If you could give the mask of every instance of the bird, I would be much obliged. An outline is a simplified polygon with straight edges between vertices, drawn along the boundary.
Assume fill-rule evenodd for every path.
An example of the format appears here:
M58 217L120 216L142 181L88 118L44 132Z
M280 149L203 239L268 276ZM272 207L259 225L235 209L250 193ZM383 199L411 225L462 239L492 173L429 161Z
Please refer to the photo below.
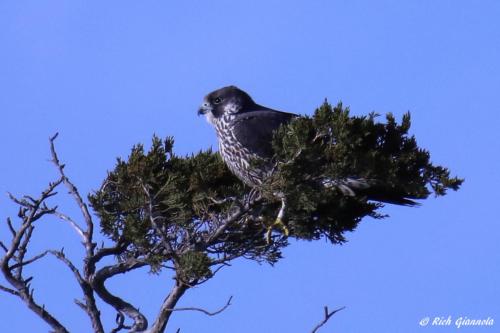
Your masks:
M220 88L206 95L198 111L198 115L204 115L209 123L214 127L218 141L219 152L224 162L234 175L247 185L255 189L262 185L272 173L274 165L272 159L274 153L272 145L273 135L277 129L300 117L296 114L276 110L256 103L248 93L233 85ZM417 204L399 191L384 186L375 180L359 178L354 176L341 179L322 179L318 180L326 189L337 188L343 195L352 196L360 194L366 195L372 200L410 206ZM286 199L282 193L276 193L282 204L274 225L280 225L287 236L289 231L283 221L286 204ZM262 163L252 163L259 159Z
M288 123L299 115L291 113L279 111L262 106L254 102L252 98L244 91L234 86L228 86L214 91L206 96L198 111L198 115L205 115L207 120L215 129L218 141L219 152L223 160L231 171L244 183L253 188L261 185L268 176L272 168L271 163L264 163L258 166L251 162L255 159L269 161L273 157L272 140L274 132L282 125Z

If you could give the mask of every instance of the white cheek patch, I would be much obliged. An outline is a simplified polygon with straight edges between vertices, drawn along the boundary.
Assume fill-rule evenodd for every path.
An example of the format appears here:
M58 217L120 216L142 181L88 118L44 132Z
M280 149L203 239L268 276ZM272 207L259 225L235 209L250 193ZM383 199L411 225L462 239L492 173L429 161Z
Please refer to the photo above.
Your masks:
M211 124L211 125L215 125L215 118L213 114L211 113L213 112L208 112L206 113L205 114L205 115L207 122Z

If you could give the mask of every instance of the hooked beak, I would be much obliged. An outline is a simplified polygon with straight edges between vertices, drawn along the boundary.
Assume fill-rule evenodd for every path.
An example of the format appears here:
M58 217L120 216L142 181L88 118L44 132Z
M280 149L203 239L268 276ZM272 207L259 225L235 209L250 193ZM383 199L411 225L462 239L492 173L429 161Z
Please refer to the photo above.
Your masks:
M207 113L212 111L212 108L208 105L210 104L205 103L201 105L197 112L198 115L202 115L207 114Z

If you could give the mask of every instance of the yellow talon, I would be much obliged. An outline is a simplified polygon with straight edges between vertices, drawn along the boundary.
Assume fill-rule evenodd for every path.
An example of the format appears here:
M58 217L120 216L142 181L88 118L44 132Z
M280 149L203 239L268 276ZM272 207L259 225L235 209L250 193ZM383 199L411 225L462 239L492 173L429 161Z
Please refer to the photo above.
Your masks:
M285 236L286 237L290 236L289 235L289 230L285 223L284 222L279 216L274 222L274 223L267 228L266 236L266 240L268 244L271 244L272 242L271 236L273 228L277 226L279 226L279 227Z
M272 226L270 226L267 228L266 237L266 242L268 245L272 243L271 235L272 231Z
M281 229L284 235L287 237L289 236L289 230L288 228L282 219L278 217L275 221L273 225L274 226L279 226Z

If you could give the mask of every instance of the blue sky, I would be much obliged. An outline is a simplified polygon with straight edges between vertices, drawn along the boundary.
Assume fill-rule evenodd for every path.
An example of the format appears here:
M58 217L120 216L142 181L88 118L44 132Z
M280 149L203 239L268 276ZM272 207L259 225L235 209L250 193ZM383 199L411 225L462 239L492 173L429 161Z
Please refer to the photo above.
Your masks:
M321 319L323 306L344 307L321 332L456 332L456 327L419 327L419 321L426 316L494 318L495 326L467 330L494 332L500 324L500 267L498 202L500 134L499 113L500 65L500 3L496 1L249 1L6 1L0 2L0 145L2 153L0 192L38 194L56 174L49 161L48 136L59 131L58 150L67 172L83 194L97 188L118 157L126 157L133 143L149 144L152 134L175 136L177 153L185 154L216 146L214 131L195 111L205 93L232 83L249 92L259 104L296 113L310 114L327 97L331 102L343 101L356 114L392 112L399 117L408 110L412 112L412 131L421 146L431 151L433 162L450 167L454 174L467 178L462 190L442 198L431 198L418 208L385 207L391 217L381 221L366 218L344 246L332 246L326 242L295 242L285 250L285 258L274 267L239 260L211 281L189 292L179 305L216 309L233 294L233 305L216 318L188 312L176 313L167 331L200 332L308 332ZM81 296L67 269L50 258L31 266L35 295L74 332L88 332L88 321L71 299ZM153 316L172 282L168 276L150 276L141 271L111 281L109 286ZM0 307L0 332L46 332L50 328L30 313L18 299L2 293ZM37 227L32 253L47 247L62 248L76 260L82 252L78 239L68 226L50 218ZM15 208L2 193L0 200L0 218L17 215ZM75 206L62 190L58 202L66 213L79 216ZM108 330L115 313L104 307ZM0 240L8 237L6 226L0 227Z

